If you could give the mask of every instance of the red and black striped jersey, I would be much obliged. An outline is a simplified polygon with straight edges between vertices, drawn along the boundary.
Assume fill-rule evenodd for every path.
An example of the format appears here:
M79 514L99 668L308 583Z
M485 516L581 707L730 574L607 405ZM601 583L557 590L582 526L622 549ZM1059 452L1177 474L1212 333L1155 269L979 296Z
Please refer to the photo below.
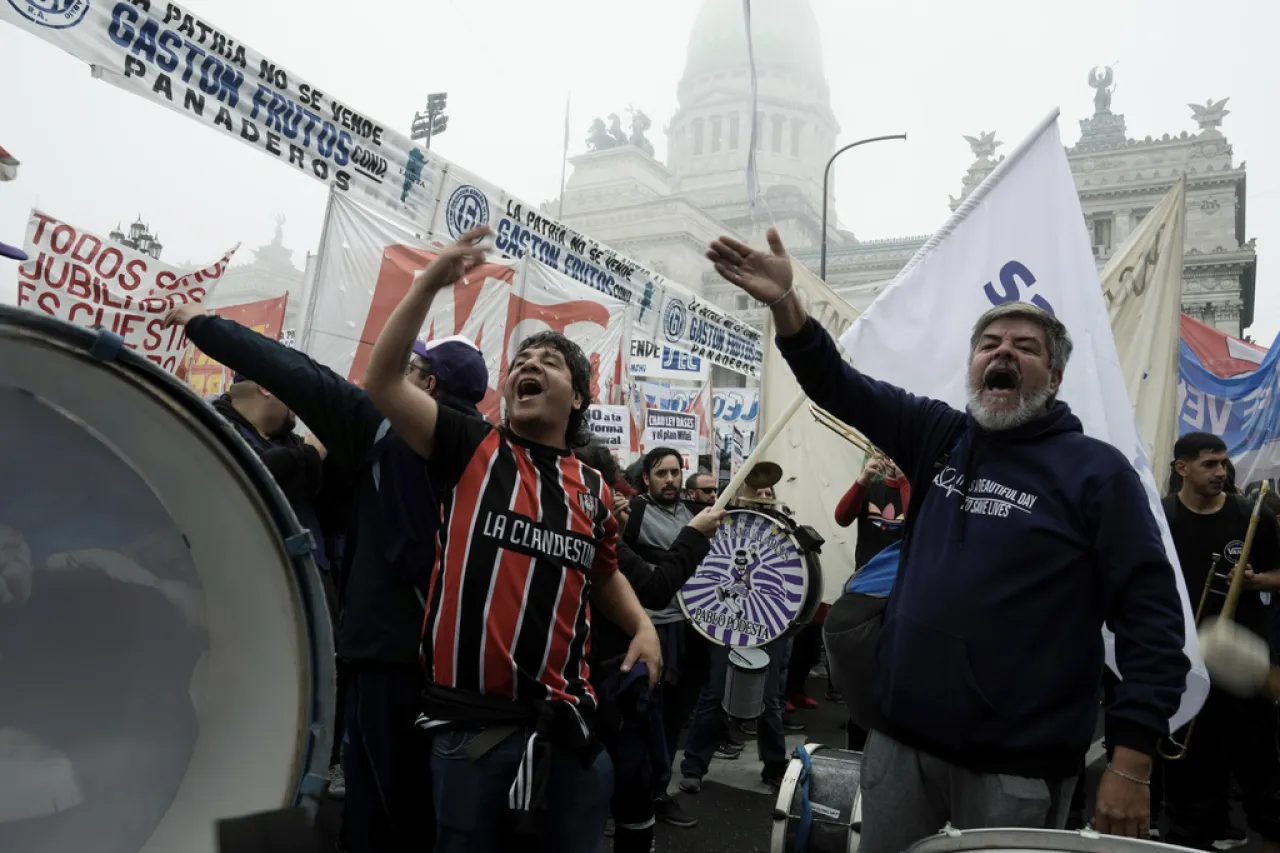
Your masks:
M442 686L505 698L560 700L595 708L587 661L590 638L589 580L617 571L617 525L611 513L612 494L600 475L568 452L524 441L507 430L440 408L430 465L433 479L443 495L441 523L423 633L423 661L428 679Z

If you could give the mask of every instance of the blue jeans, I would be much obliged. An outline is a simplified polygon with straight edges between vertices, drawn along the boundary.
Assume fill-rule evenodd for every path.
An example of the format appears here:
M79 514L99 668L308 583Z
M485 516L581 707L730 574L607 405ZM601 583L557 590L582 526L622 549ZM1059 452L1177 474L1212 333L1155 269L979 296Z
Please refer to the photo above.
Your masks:
M479 729L442 730L433 735L431 768L438 829L436 853L504 853L516 848L507 831L514 821L508 813L508 796L530 733L518 730L474 762L465 751ZM613 781L612 763L603 749L589 768L584 768L576 755L559 749L553 751L546 819L540 847L531 848L549 853L598 853L602 849L605 824L609 815Z
M711 651L711 673L698 699L694 714L694 720L687 738L681 768L682 776L702 778L706 773L712 757L721 740L723 710L721 706L726 687L729 649L716 644ZM771 659L766 675L763 712L758 721L757 740L758 754L767 772L787 763L785 733L781 722L784 705L785 672L792 646L792 638L763 647Z

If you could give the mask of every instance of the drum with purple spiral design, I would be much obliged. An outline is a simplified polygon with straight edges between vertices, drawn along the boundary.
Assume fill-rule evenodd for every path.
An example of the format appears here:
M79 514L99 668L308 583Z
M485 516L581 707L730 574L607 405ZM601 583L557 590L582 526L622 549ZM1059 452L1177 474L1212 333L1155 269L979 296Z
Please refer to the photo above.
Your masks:
M809 622L822 598L821 572L816 553L802 549L795 535L795 525L788 517L755 510L735 509L728 512L711 544L710 552L677 596L694 629L717 644L739 648L756 648L793 633Z

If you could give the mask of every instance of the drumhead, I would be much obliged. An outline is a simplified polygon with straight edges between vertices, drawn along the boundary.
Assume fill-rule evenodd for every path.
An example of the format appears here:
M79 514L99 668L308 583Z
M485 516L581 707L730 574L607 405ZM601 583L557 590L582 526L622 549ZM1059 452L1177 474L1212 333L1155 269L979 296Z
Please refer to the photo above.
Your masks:
M770 660L768 652L760 648L737 648L730 652L728 658L730 665L734 668L749 671L767 670Z
M102 853L213 853L216 820L315 801L328 760L334 684L332 633L317 570L296 536L304 532L260 461L218 414L178 381L108 336L17 309L0 306L0 562L0 806L0 849L39 853L89 849Z
M1040 853L1044 851L1060 851L1064 853L1159 853L1163 851L1181 851L1185 848L1142 839L1136 839L1100 834L1091 830L1069 831L1005 828L993 829L957 830L948 828L941 833L918 842L908 849L908 853L956 853L960 851L1013 851L1017 853Z
M682 609L695 629L712 641L732 647L747 648L764 645L784 635L801 614L810 583L808 568L788 525L771 515L753 510L734 509L728 512L711 544L711 551L681 590L678 596Z

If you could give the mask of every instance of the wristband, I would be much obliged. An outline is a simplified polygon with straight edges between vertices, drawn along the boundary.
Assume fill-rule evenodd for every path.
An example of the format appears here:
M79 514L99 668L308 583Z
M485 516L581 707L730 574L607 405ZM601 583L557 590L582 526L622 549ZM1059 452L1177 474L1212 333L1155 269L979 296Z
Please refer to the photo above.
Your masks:
M787 291L775 300L767 304L766 307L771 309L789 297L795 291L795 284L793 283L787 290Z
M1144 779L1114 769L1109 762L1104 769L1109 772L1131 782L1141 785L1150 786L1151 782L1150 778Z

